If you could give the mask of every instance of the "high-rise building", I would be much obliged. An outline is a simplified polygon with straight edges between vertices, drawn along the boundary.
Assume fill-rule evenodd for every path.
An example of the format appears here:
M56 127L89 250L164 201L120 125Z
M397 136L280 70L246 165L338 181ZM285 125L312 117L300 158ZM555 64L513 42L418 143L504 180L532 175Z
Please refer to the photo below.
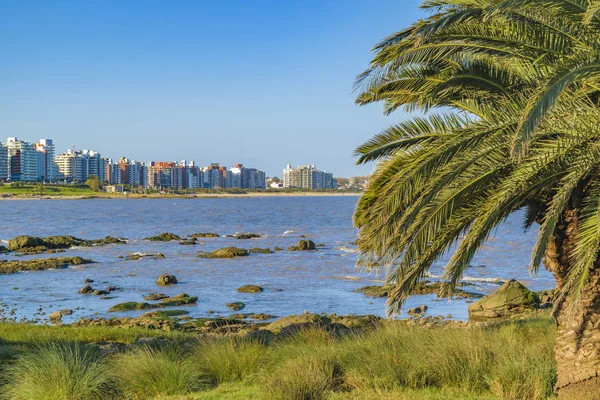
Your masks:
M40 180L38 164L38 155L32 143L13 137L9 137L6 144L7 146L9 173L9 179L15 181L21 181L34 182Z
M227 168L219 165L219 163L213 163L208 167L203 168L204 176L204 187L209 188L225 188L227 179Z
M105 161L98 152L91 150L84 150L81 152L81 156L85 165L84 168L87 173L85 177L86 181L89 175L94 175L98 177L101 181L105 181L105 176L106 172Z
M314 165L306 166L299 166L296 168L292 168L291 165L287 165L283 172L283 180L284 188L316 189L331 189L335 188L335 181L333 178L333 174L326 171L319 171Z
M3 143L0 142L0 181L3 181L8 179L9 177L8 150L7 146Z
M54 157L54 161L57 167L58 171L58 179L63 180L71 181L76 180L77 172L77 157L75 153L71 148L65 153L60 154ZM79 166L79 170L81 170L81 163Z
M34 144L34 148L38 153L38 174L44 181L56 181L58 177L58 169L55 160L55 148L52 139L40 139L40 141Z

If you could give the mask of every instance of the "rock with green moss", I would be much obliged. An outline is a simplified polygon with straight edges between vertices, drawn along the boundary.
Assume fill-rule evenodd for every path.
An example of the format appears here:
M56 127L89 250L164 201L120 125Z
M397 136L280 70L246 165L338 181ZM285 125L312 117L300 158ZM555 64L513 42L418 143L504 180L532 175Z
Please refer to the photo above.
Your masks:
M155 311L151 311L142 315L142 317L153 318L168 318L178 316L187 315L189 312L185 310L159 310Z
M536 294L528 289L518 281L511 279L505 283L493 293L470 305L468 309L469 316L469 320L477 321L494 320L508 318L534 311L538 308L540 301Z
M227 307L230 309L234 311L238 311L243 309L244 307L245 309L245 304L242 302L234 302L230 303L227 303L226 306Z
M164 294L160 293L151 293L144 296L143 297L144 300L149 301L156 301L168 298L168 296Z
M142 310L156 308L156 306L148 303L137 302L131 301L133 302L126 302L117 304L108 309L109 312L122 312L127 311Z
M173 297L163 299L159 304L158 302L158 307L168 307L184 305L191 304L195 304L199 298L196 296L190 296L184 293Z
M280 251L284 250L284 249L278 246L275 246L274 249L274 251Z
M220 237L219 234L215 233L208 232L206 233L197 233L189 235L190 238L197 238L195 239L202 238L216 238Z
M216 250L212 252L200 252L198 255L199 258L232 258L245 256L249 256L249 251L245 249L234 247L227 247Z
M100 245L119 244L125 244L127 243L127 239L123 238L117 238L110 236L106 236L105 238L101 239L94 240L91 242L95 245Z
M248 251L251 253L267 254L271 254L274 252L267 248L252 248Z
M297 244L296 246L292 246L288 248L288 250L293 251L313 251L317 249L315 243L311 240L300 240Z
M198 245L197 240L196 238L186 239L188 238L184 239L183 239L180 241L179 242L180 245Z
M156 284L160 286L164 286L176 284L178 283L177 279L174 275L164 274L158 277L156 281Z
M158 235L145 238L144 240L151 241L167 242L170 241L179 240L183 239L179 236L175 234L167 232L164 232Z
M34 270L32 271L55 269L65 268L71 266L87 264L93 263L93 261L89 259L85 259L76 255L75 257L64 257L23 260L0 260L0 274L13 273L23 271Z
M323 328L331 324L332 322L331 318L327 316L311 313L303 313L305 314L292 315L278 319L265 327L265 329L277 334L313 327Z
M165 258L164 254L160 253L144 253L137 252L133 253L130 253L125 256L125 260L130 261L134 261L144 259L163 259Z
M94 290L91 285L86 285L79 289L78 293L83 294L89 294L93 292Z
M237 289L237 292L244 293L261 293L264 289L261 287L257 285L243 285Z
M36 247L44 246L44 242L42 238L38 237L30 236L26 236L18 236L10 240L8 244L8 250L13 251L18 251L22 249Z
M86 240L68 235L61 235L59 236L50 236L43 238L32 236L17 236L9 241L9 250L27 254L51 253L77 246L88 246L112 244L119 244L126 243L126 239L119 239L108 236L104 239L92 240Z
M260 234L252 233L237 233L231 236L235 238L236 239L244 240L260 238L261 236Z
M410 293L412 295L439 294L443 286L443 282L438 282L420 281L412 289ZM356 289L355 292L363 293L364 295L375 298L387 297L394 287L393 285L369 285L371 286L366 286ZM473 298L484 297L480 294L471 292L456 288L453 295L454 297ZM468 284L459 284L459 286L465 286Z

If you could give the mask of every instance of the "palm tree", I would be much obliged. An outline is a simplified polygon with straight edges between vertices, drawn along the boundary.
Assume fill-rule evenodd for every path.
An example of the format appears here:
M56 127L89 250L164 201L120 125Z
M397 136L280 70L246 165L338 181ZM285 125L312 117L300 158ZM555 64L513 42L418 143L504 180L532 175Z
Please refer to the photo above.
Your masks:
M483 244L494 228L515 210L526 208L524 228L539 224L537 240L531 256L530 270L535 273L542 263L556 278L554 310L558 328L555 352L558 376L556 388L563 397L587 384L592 397L600 392L600 170L600 2L595 0L425 0L422 6L431 16L377 43L370 67L357 78L358 104L383 102L386 115L398 109L421 111L424 115L392 126L357 148L358 163L378 161L368 187L358 203L353 220L359 229L360 266L385 268L388 283L395 286L388 300L388 313L397 312L415 284L426 275L433 262L458 242L456 249L446 267L442 294L451 294L478 248Z

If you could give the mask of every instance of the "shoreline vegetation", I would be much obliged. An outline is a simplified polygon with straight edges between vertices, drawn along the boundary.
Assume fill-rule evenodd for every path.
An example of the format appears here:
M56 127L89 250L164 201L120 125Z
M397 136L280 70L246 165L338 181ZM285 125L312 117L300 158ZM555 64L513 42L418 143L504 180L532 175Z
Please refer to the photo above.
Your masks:
M556 369L552 354L556 328L548 315L487 324L449 324L411 325L409 321L363 320L368 322L354 326L324 320L271 327L272 331L242 336L228 335L225 329L220 336L134 327L94 326L47 326L7 323L0 323L0 391L2 399L160 399L164 400L239 399L311 400L372 399L428 400L441 399L546 399L552 396L552 389L556 379Z
M166 198L189 199L216 198L245 198L268 197L289 197L350 196L360 196L361 192L357 192L333 190L296 190L286 189L276 190L272 189L264 190L232 189L201 189L178 191L158 192L154 191L146 192L126 191L126 193L112 193L95 191L86 186L44 185L23 185L16 187L9 185L0 186L0 200L55 200L118 199L161 199Z

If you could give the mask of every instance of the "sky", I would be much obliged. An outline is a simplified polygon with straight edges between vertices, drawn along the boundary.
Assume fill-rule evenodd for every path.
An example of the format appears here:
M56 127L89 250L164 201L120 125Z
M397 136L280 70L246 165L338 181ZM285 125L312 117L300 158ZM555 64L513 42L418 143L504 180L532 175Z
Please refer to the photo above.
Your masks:
M369 66L373 44L424 16L418 8L421 0L334 0L272 1L145 0L113 1L0 0L0 140L15 136L25 140L54 139L58 154L71 147L95 150L112 159L126 157L139 161L195 160L200 166L216 162L229 166L237 162L266 171L268 176L280 176L285 165L313 165L343 177L368 174L375 165L355 166L354 149L387 126L410 117L400 111L385 118L380 104L361 107L354 105L353 79Z

